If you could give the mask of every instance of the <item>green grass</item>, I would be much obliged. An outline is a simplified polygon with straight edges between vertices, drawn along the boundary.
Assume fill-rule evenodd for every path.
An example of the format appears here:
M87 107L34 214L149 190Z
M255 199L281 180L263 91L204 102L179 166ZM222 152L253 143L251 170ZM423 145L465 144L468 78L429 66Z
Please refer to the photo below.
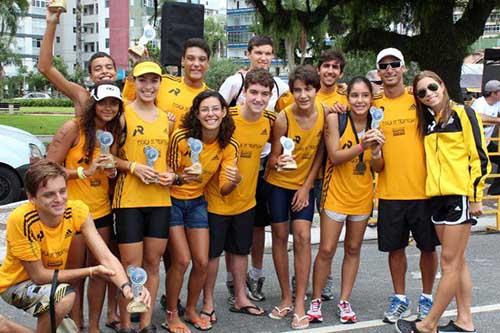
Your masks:
M64 114L74 114L75 111L73 107L20 107L20 112L24 114L31 113L45 113Z
M53 135L56 131L64 122L73 117L69 115L65 116L54 116L46 115L48 116L32 115L8 115L0 114L0 124L19 128L35 135Z

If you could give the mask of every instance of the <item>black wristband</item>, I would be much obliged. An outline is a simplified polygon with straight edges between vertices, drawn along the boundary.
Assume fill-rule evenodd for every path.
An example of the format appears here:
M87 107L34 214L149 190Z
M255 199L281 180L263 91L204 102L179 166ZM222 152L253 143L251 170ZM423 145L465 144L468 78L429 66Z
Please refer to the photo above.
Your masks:
M123 294L121 295L125 297L123 290L126 286L129 286L131 289L131 284L128 280L127 282L123 283L120 288L119 288L122 293Z
M181 176L177 174L175 174L175 176L174 185L175 185L179 186L183 184Z

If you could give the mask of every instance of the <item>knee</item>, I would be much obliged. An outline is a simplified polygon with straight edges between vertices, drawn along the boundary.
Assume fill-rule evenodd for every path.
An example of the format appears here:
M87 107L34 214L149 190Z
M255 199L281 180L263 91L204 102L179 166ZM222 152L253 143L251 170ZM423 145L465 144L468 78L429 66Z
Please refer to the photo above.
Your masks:
M161 257L145 257L143 261L143 265L145 270L149 272L147 273L159 273L159 269Z
M400 249L398 250L397 250L389 252L389 259L392 260L401 260L406 259L406 256L405 249Z
M452 253L447 251L443 251L441 254L441 266L443 273L446 272L451 272L455 271L458 272L460 268L464 261L463 257L456 254L457 253Z
M353 257L360 257L361 245L351 244L346 244L344 247L344 252L346 256Z
M310 238L310 233L306 232L298 232L294 234L294 240L295 246L297 246L301 247L309 245L311 241Z
M325 245L320 245L320 247L318 251L318 257L323 260L330 260L333 258L335 250L333 246Z
M189 265L191 260L190 256L181 256L174 259L172 258L171 264L171 268L174 268L180 272L184 273L187 269Z
M76 297L76 296L75 292L71 292L65 296L59 301L55 304L55 311L58 316L63 317L67 315L71 310L75 301Z
M194 270L198 273L206 274L208 267L208 258L201 258L203 259L199 259L193 260L193 270Z
M286 246L286 245L288 241L288 235L290 235L286 232L273 232L272 237L273 244L282 245Z

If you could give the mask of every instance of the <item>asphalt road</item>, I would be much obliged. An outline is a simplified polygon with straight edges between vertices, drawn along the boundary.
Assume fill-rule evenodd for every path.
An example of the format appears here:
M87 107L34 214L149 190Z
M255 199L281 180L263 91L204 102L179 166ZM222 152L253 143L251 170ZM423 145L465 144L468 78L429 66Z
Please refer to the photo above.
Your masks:
M387 305L387 299L392 289L387 263L386 255L377 250L376 241L366 241L363 248L361 266L351 300L353 307L357 314L359 321L356 325L342 325L335 315L335 300L323 303L323 313L325 320L323 324L311 324L309 329L303 332L372 332L377 333L394 332L394 326L381 323L380 319ZM488 234L482 232L472 235L467 256L474 282L473 296L474 320L478 332L485 333L500 332L500 234ZM225 270L222 259L216 290L216 296L218 321L211 332L286 332L291 330L290 319L278 321L267 318L258 318L245 315L230 313L226 301ZM416 304L421 288L418 270L418 250L411 246L408 250L409 264L409 272L407 276L407 294L413 302L412 309L416 311ZM269 310L279 302L279 288L273 267L271 254L267 252L265 256L266 281L265 288L267 299L259 305ZM35 320L0 300L0 313L34 327ZM339 285L340 262L343 251L340 247L333 264L333 270L336 286ZM155 307L154 320L159 332L163 331L159 325L165 318L159 305ZM454 317L442 318L443 324ZM113 332L103 326L103 332ZM452 310L456 307L452 303L448 310ZM318 246L314 246L313 251L315 256ZM292 261L292 253L288 256Z

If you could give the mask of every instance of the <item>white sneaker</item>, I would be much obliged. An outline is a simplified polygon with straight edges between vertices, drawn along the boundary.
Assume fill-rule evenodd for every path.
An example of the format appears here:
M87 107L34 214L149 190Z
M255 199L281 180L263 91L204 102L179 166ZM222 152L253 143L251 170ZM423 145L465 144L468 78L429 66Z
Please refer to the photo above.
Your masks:
M355 323L357 322L357 318L355 313L352 309L350 303L347 301L340 301L340 302L337 306L337 313L340 319L341 323L345 324L348 323Z
M310 323L322 323L323 321L322 312L321 310L322 300L320 298L312 300L310 307L306 314L309 319Z

